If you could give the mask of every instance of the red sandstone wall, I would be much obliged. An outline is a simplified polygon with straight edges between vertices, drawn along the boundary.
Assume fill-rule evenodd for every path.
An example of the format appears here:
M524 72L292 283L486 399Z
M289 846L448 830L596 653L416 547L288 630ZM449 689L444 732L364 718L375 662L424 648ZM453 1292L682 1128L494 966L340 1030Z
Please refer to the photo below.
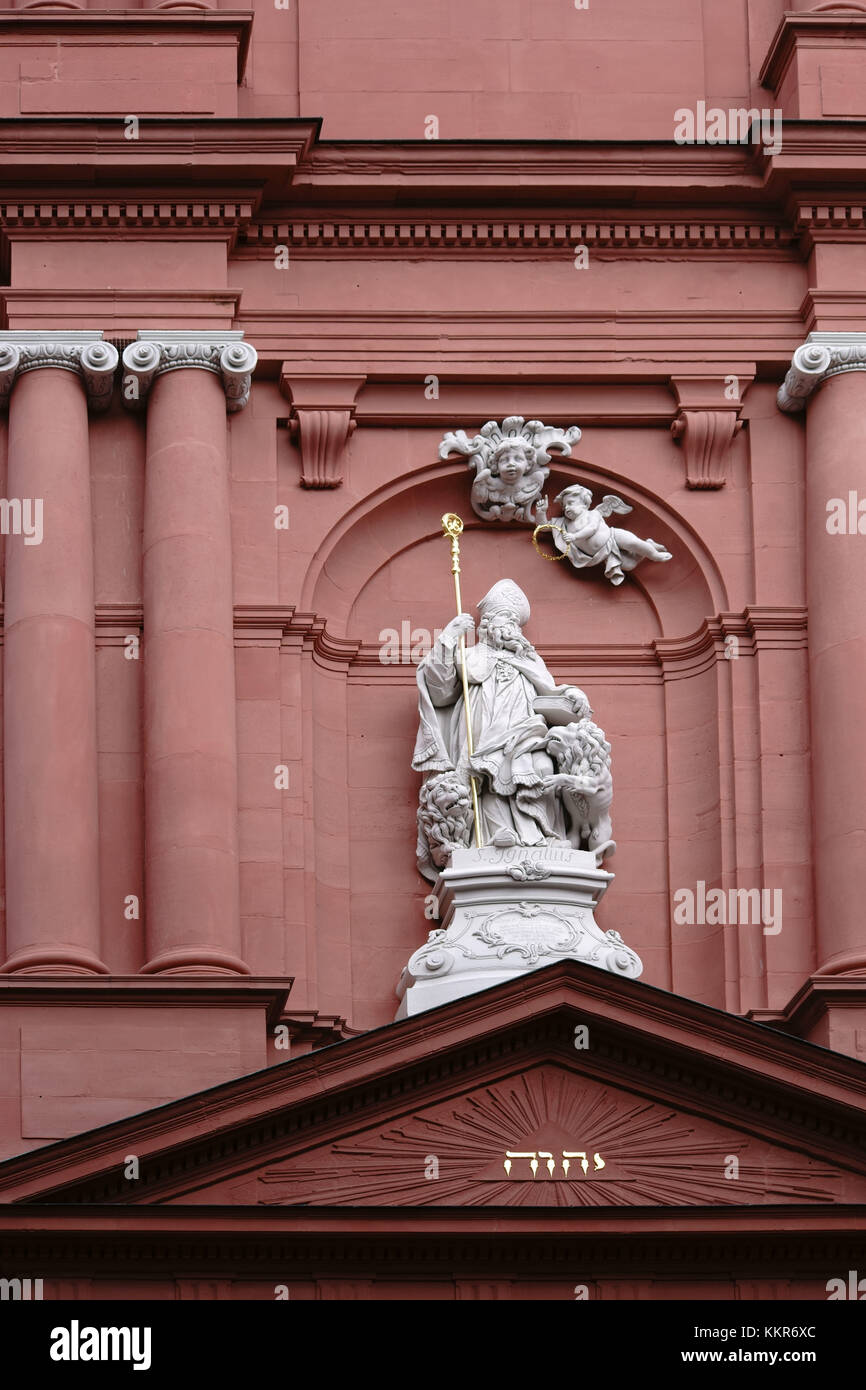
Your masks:
M637 155L608 215L602 189L575 228L599 227L588 272L575 271L569 241L547 250L509 240L462 246L458 230L416 247L402 238L403 218L457 227L523 218L570 224L585 184L578 168L551 195L542 152L524 146L505 180L480 161L412 183L418 161L445 159L433 140L404 153L385 145L319 149L266 212L238 215L223 236L204 232L193 202L214 197L218 160L182 163L157 191L118 131L127 113L156 117L322 117L322 140L421 141L431 114L444 140L670 140L677 106L772 103L757 77L783 4L592 2L584 12L561 0L385 4L298 0L286 12L260 0L242 82L237 85L237 33L142 9L134 14L165 27L134 49L94 10L86 42L59 21L7 22L0 63L0 115L102 117L98 166L115 181L126 167L127 199L180 202L181 211L124 224L105 193L99 215L75 225L55 210L73 196L50 138L17 169L18 220L8 224L8 327L96 327L121 342L142 328L241 326L262 357L249 406L229 422L236 619L242 953L254 975L296 977L290 1007L344 1016L355 1029L389 1022L398 972L425 932L423 883L414 871L414 667L377 660L383 629L441 627L451 614L451 588L438 519L449 508L470 516L466 470L436 461L442 432L515 412L585 429L575 460L555 470L550 487L577 478L632 503L634 528L668 544L676 558L614 591L596 577L541 564L523 532L468 526L464 547L467 603L506 572L526 587L535 607L529 632L557 677L583 685L614 747L616 882L599 915L644 957L647 982L735 1011L783 1006L815 964L811 876L803 560L804 429L775 408L779 368L804 336L803 297L818 278L836 295L860 283L843 246L805 255L775 205L749 213L768 234L714 238L693 208L685 231L674 220L701 179L689 174L644 221L671 222L672 234L637 246L606 223L627 218L632 184L647 204L651 154ZM126 660L124 639L141 628L144 425L118 401L90 426L96 596L102 957L114 975L134 975L145 962L141 661ZM740 374L746 426L733 442L724 490L687 489L683 449L670 435L677 373L723 376ZM301 448L288 434L289 388L302 369L364 375L338 489L303 488ZM670 892L698 881L782 888L785 934L672 926ZM19 1116L21 1016L10 1020L4 1055L7 1118ZM206 1066L179 1078L167 1063L144 1098L150 1103L214 1081ZM80 1067L73 1130L114 1113ZM728 165L732 227L756 191L757 175ZM274 263L288 225L301 220L340 231L299 236L286 270ZM261 1051L245 1036L227 1048L226 1075L258 1063ZM741 633L741 660L724 660L727 630ZM150 1066L152 1045L140 1036L130 1066ZM353 236L355 222L385 226L385 238ZM860 78L850 77L848 114L859 114ZM274 789L275 764L289 766L289 790ZM424 396L428 373L442 376L438 401ZM289 530L274 529L276 505L289 507ZM142 900L138 919L123 915L128 894ZM102 198L98 179L74 196ZM774 610L802 615L787 627Z
M117 33L101 40L98 71L91 52L77 44L54 51L49 37L32 29L8 44L0 64L0 115L52 115L93 112L154 114L172 109L191 116L221 114L322 116L325 139L419 139L429 116L436 115L441 139L552 139L669 138L671 111L704 98L722 105L747 105L758 96L757 69L784 7L780 0L758 0L724 5L668 0L647 7L632 0L607 0L577 9L572 0L404 0L401 4L367 0L294 0L279 9L271 0L254 0L255 25L244 85L235 91L231 53L214 26L206 44L130 54ZM130 16L165 14L157 6L129 7ZM241 7L226 4L211 9L237 11Z
M347 446L343 487L319 492L300 487L300 453L277 423L287 404L264 383L254 389L252 406L231 422L237 655L243 953L254 974L295 974L292 1005L346 1015L357 1028L375 1026L392 1018L394 981L424 929L424 885L413 862L415 777L408 768L415 725L414 666L379 661L384 631L441 627L451 614L451 581L437 520L451 506L470 516L464 469L436 462L441 429L359 428ZM672 546L676 560L615 590L596 577L541 564L523 531L469 525L464 544L466 600L473 602L504 572L523 584L535 604L530 632L558 678L583 684L613 745L617 884L602 906L600 920L619 929L645 960L647 982L734 1009L766 1004L761 966L751 987L748 964L725 956L723 928L672 927L668 896L676 886L721 880L737 866L755 875L769 871L786 896L784 967L775 1002L787 998L788 978L811 964L802 851L807 815L803 737L802 651L796 649L742 662L699 659L693 671L664 670L669 645L689 637L717 613L803 598L796 553L800 537L796 506L787 533L775 533L777 562L762 586L754 575L755 495L773 492L773 450L753 456L748 429L735 441L731 479L722 494L687 491L680 450L666 429L622 429L587 428L576 460L553 474L552 486L580 476L602 491L615 488L636 505L635 526ZM105 959L119 974L142 966L144 921L121 923L123 897L142 883L140 696L141 664L125 660L122 639L105 633L98 667L103 809L103 924ZM99 604L139 602L142 440L119 406L93 429ZM292 607L325 623L329 634L350 644L329 670L310 652L309 619L291 619ZM733 855L724 828L738 812L757 813L759 823ZM786 784L774 792L772 760L761 777L762 734L786 761ZM490 413L479 385L473 410L456 409L453 423L470 424ZM512 406L534 414L537 390L511 391ZM317 303L301 265L293 281L305 303ZM272 509L280 502L289 508L290 530L274 530ZM289 766L289 791L274 790L274 766ZM762 815L761 796L775 798L777 815ZM795 499L787 459L786 498ZM757 385L755 407L772 393ZM744 943L760 957L766 941Z

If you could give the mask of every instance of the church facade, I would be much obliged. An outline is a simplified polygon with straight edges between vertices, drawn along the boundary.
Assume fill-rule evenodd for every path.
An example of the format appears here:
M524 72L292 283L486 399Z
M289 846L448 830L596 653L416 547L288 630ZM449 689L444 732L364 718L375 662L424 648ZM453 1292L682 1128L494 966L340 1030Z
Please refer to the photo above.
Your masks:
M0 1277L42 1279L45 1299L817 1299L858 1297L866 1267L866 693L866 487L861 460L866 439L866 11L750 0L742 8L544 3L357 5L344 0L254 6L30 4L0 12L0 569L3 601L0 982ZM448 933L466 887L441 887L475 851L496 859L509 924L482 928L489 974L464 985ZM501 622L490 592L510 580L505 656L478 642L461 665L454 566L457 543L464 641ZM549 915L571 911L604 954L563 946Z

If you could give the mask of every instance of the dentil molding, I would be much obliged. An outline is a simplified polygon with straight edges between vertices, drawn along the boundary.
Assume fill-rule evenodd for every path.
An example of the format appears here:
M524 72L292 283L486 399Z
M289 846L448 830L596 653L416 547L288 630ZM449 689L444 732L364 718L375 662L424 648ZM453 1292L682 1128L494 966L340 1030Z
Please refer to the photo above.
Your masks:
M105 410L110 405L114 375L119 358L116 348L103 340L102 332L87 330L52 332L37 330L2 330L0 334L0 405L6 405L17 377L28 371L47 367L75 372L82 378L90 407L95 411Z
M794 353L791 366L777 394L778 408L787 413L795 413L804 409L807 398L829 377L849 371L866 370L866 334L853 332L816 332L809 333L807 340Z
M133 409L141 407L155 378L169 370L196 369L211 371L221 377L229 413L240 411L248 402L251 386L251 375L257 363L257 353L250 344L243 342L243 332L234 330L209 333L195 331L139 330L137 341L123 351L123 398L126 405Z

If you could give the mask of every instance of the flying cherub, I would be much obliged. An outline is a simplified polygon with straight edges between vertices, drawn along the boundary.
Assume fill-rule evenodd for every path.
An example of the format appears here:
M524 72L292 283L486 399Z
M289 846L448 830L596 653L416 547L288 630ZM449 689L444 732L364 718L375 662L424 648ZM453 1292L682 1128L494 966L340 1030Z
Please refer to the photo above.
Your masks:
M562 506L562 515L543 524L549 526L556 549L569 559L576 569L605 563L605 576L614 585L622 584L626 572L633 570L643 558L661 562L670 560L672 556L662 545L651 539L644 540L627 530L609 526L605 519L613 513L626 514L633 509L615 495L605 495L597 507L591 508L592 493L577 483L566 488L554 499ZM538 507L539 515L545 508Z

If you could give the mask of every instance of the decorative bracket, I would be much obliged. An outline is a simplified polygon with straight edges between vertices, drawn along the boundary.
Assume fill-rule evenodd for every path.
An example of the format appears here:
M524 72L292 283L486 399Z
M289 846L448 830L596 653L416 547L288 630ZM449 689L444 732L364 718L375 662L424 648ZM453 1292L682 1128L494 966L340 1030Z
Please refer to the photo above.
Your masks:
M297 372L291 364L284 362L280 379L280 390L291 403L290 437L300 445L302 467L301 486L314 489L335 488L342 485L345 446L356 426L355 413L357 393L366 380L365 376L344 374L308 375Z
M778 406L785 413L795 413L804 409L807 398L830 376L849 371L866 370L866 334L854 332L811 332L804 343L794 352L791 366L777 395Z
M679 410L670 428L674 440L682 444L685 459L687 488L698 490L722 489L727 480L731 443L744 424L740 417L743 390L753 379L754 371L744 376L740 371L726 376L671 377L671 385L677 397Z

